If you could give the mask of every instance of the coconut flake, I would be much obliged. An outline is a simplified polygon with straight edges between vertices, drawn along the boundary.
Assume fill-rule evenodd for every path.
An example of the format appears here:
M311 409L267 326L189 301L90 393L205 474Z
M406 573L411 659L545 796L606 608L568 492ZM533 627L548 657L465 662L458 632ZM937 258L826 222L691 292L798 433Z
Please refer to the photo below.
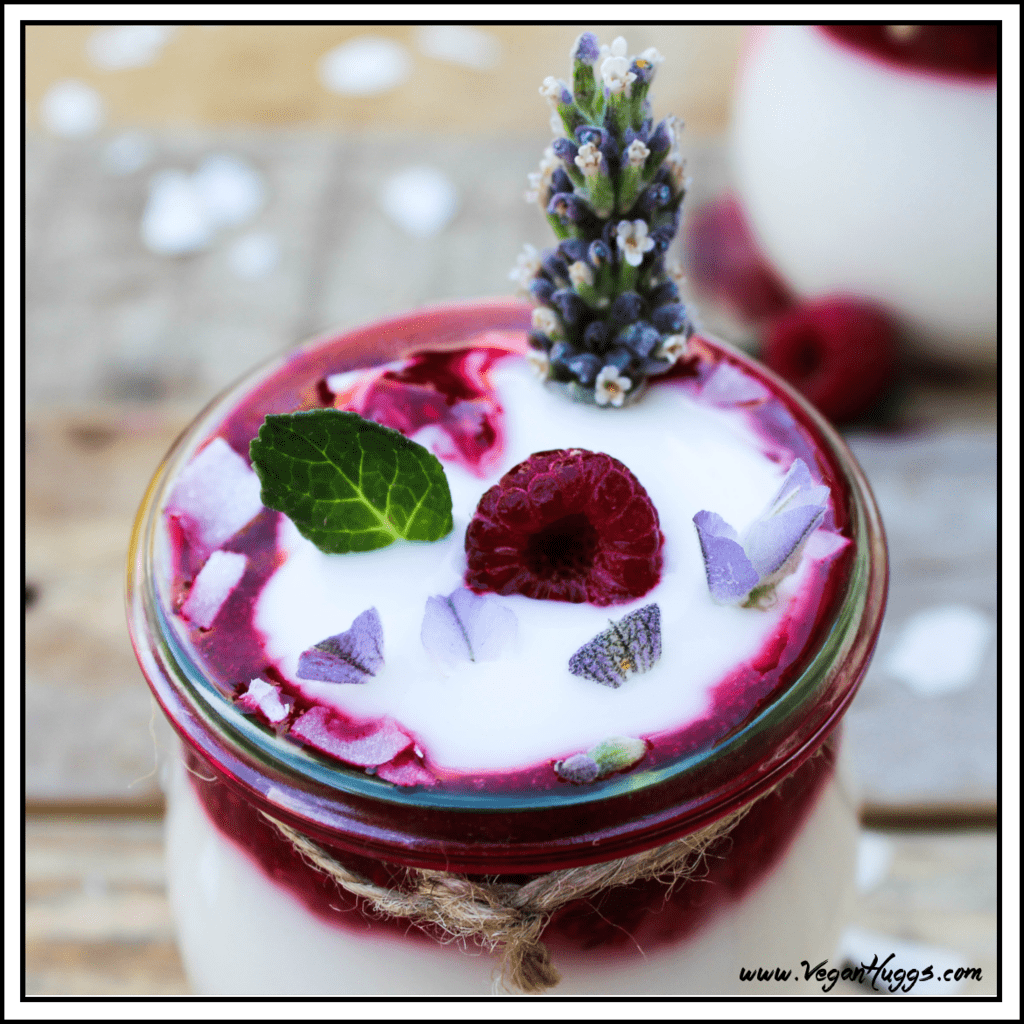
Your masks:
M363 767L380 766L393 759L397 754L413 745L413 739L401 730L391 718L384 718L370 730L360 734L349 724L335 717L323 705L316 705L298 718L291 728L290 735L327 754L347 763Z
M242 457L221 437L215 437L182 471L166 505L166 511L179 519L190 542L206 551L217 549L265 508L260 500L260 480Z
M180 609L184 618L200 628L207 629L211 627L226 600L242 578L247 564L246 556L237 552L214 551L196 577L188 596Z
M380 778L400 786L435 785L438 781L434 775L407 754L403 754L399 759L399 763L387 763L378 767L376 775Z
M276 724L284 720L291 709L291 705L282 701L280 688L256 677L251 682L246 692L238 698L238 703L249 710L260 713L272 723Z

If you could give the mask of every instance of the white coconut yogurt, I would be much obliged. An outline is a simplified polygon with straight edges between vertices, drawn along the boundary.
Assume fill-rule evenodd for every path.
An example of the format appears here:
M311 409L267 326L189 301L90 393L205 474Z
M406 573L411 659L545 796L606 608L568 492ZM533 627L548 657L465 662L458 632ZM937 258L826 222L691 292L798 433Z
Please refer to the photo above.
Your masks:
M468 772L507 771L584 750L610 736L639 736L680 728L708 714L711 689L734 667L755 655L799 599L809 573L835 550L826 542L807 550L797 570L778 584L775 603L767 609L726 606L711 600L693 515L702 509L717 512L742 534L776 493L788 467L768 459L742 411L701 404L670 384L653 388L637 406L611 412L570 402L540 388L523 358L504 358L491 373L505 419L505 447L500 461L483 480L456 462L444 462L453 500L454 529L444 540L430 544L396 543L382 550L346 555L323 554L283 516L278 531L279 548L286 556L259 596L252 623L265 638L266 653L306 697L360 721L390 716L412 734L437 768ZM630 469L653 499L665 539L660 583L633 603L602 608L512 595L492 598L511 610L519 620L515 645L498 660L441 665L425 651L420 634L427 599L462 587L466 566L463 537L481 496L508 470L537 451L575 447L611 454ZM570 656L612 621L654 601L661 608L662 656L654 668L614 689L568 671ZM370 607L378 609L384 636L384 667L364 684L351 685L305 680L297 675L300 653L349 627L356 617ZM429 446L436 428L430 427L413 438Z

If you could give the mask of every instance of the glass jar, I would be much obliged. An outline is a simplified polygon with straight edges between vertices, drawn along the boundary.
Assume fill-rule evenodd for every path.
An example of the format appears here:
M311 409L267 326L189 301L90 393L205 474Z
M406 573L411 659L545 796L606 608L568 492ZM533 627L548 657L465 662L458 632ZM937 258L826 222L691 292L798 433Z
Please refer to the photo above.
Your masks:
M838 528L851 540L840 581L817 608L809 645L793 671L778 684L767 669L742 718L726 736L693 736L651 771L611 776L592 786L504 793L401 788L286 742L239 708L209 674L171 618L170 543L161 512L177 476L201 444L226 422L254 436L265 414L296 409L325 373L378 364L423 348L459 348L486 331L521 339L529 324L530 308L512 300L432 307L342 335L320 339L259 370L215 400L182 435L159 468L139 510L128 556L128 618L133 642L146 679L181 740L181 755L168 767L167 876L185 966L195 992L210 995L470 995L491 993L497 985L496 960L484 949L379 913L311 865L268 817L307 837L335 861L378 886L401 888L410 868L460 873L474 879L520 884L547 872L628 857L698 831L750 804L747 814L708 849L692 878L643 880L570 902L553 915L542 937L562 978L554 994L749 994L759 986L740 980L740 970L831 958L851 889L856 809L838 765L838 725L866 669L881 623L888 581L883 530L867 484L844 443L813 410L764 369L721 345L702 339L706 350L741 366L781 400L776 422L788 445L811 456L832 484ZM243 401L260 408L251 423L238 421Z

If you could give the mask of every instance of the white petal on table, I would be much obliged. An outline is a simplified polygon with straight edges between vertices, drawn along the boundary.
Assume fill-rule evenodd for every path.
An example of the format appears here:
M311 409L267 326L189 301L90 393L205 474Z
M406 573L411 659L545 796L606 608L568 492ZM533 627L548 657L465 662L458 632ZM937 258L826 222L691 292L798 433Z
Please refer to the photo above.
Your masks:
M262 207L265 201L265 188L260 173L244 161L230 154L215 154L208 157L200 166L193 177L193 184L211 227L216 229L241 225L252 218Z
M481 71L491 70L500 62L501 46L497 37L492 34L469 26L449 25L420 26L416 32L416 42L420 51L429 57Z
M890 838L876 833L863 832L858 839L856 863L856 887L859 893L870 892L883 882L888 875L894 856L895 846Z
M403 46L388 39L372 36L362 36L351 40L327 52L321 59L319 66L320 81L329 91L350 96L370 96L396 88L410 76L411 62L408 52Z
M124 132L114 137L104 148L103 159L106 167L112 174L123 175L131 174L145 166L153 159L155 148L153 141L143 134L135 132Z
M204 249L212 242L214 231L206 212L206 208L195 186L192 176L183 170L165 169L153 176L140 230L143 244L154 253L171 256L180 255Z
M163 48L175 34L176 30L173 26L147 25L121 25L99 29L91 34L86 43L86 53L91 63L102 70L115 71L144 67L154 62L159 56Z
M104 103L99 93L81 81L67 78L55 83L45 92L40 105L40 116L44 125L51 133L64 138L84 138L95 134L105 120Z
M409 234L418 238L426 238L438 234L454 216L458 207L458 193L452 182L440 171L428 166L414 166L399 172L385 181L380 194L381 207L390 219Z
M236 276L244 280L258 280L266 277L274 271L280 262L280 247L276 237L268 232L250 232L235 240L229 248L227 254L229 265Z
M924 696L934 696L966 688L973 682L982 665L995 627L989 616L971 606L951 604L929 608L918 613L905 623L885 662L885 670Z

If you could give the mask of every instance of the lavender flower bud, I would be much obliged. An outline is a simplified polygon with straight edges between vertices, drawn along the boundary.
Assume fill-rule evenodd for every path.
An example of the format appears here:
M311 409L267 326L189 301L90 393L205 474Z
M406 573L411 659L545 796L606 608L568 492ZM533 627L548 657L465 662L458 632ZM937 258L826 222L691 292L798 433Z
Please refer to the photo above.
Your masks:
M592 66L599 59L600 51L598 39L593 33L585 32L577 38L571 55L574 62L582 62Z
M671 189L665 184L656 184L648 187L641 195L639 199L639 207L642 213L649 217L656 211L668 205L672 197Z
M642 359L648 358L661 341L661 336L658 330L650 324L641 321L629 325L620 332L616 340L627 348L636 356Z
M552 293L551 302L557 306L562 315L562 319L568 327L575 327L586 316L587 307L583 300L571 289L562 289Z
M604 321L596 320L588 325L583 334L583 342L586 349L595 352L601 352L605 348L609 335L609 331L607 325Z
M547 76L539 90L540 94L554 106L570 104L574 101L572 95L566 83L551 76Z
M553 281L564 283L568 281L568 265L564 259L554 250L547 250L542 253L541 262L543 269Z
M668 251L675 236L676 232L676 227L669 225L665 225L654 230L650 236L654 242L654 252L656 256L662 256Z
M582 146L589 143L597 147L600 151L606 163L606 169L610 174L617 170L619 161L617 148L614 135L607 130L590 125L583 125L574 133Z
M653 80L655 75L655 65L642 56L634 59L629 68L629 71L636 75L636 80L633 86L634 95L639 86L649 86Z
M584 204L571 192L559 192L553 196L547 208L547 213L557 216L563 225L583 223L588 217L588 212Z
M662 334L675 334L682 330L686 322L686 314L685 307L678 303L671 303L659 307L654 312L651 318L653 324Z
M572 163L578 152L578 147L568 138L561 137L552 142L551 147L555 155L568 164Z
M649 295L649 301L652 307L659 307L666 303L675 302L679 301L679 289L673 281L667 280L660 285Z
M551 186L555 193L571 193L573 190L573 183L566 171L561 168L556 168L552 174L551 181Z
M550 348L549 355L551 364L558 367L565 368L568 360L575 354L573 347L565 341L558 341Z
M590 243L587 253L589 261L595 268L599 268L611 261L612 251L604 241L599 239Z
M555 290L555 286L551 281L541 277L536 277L530 284L528 289L531 297L534 301L543 304L548 303L552 294Z
M640 295L633 291L628 291L619 295L613 302L609 311L609 320L612 325L617 327L633 323L640 317L643 305Z
M582 384L589 387L593 384L603 364L602 360L596 355L589 353L581 353L567 360L566 365Z
M674 140L674 134L671 123L672 118L666 118L660 122L654 132L650 137L647 144L652 153L658 154L667 153L671 147Z
M557 251L565 260L569 264L587 260L588 247L585 241L578 239L568 239L561 242L557 247Z
M617 346L604 356L604 364L613 366L621 373L627 369L634 360L634 354L630 349L624 346Z

